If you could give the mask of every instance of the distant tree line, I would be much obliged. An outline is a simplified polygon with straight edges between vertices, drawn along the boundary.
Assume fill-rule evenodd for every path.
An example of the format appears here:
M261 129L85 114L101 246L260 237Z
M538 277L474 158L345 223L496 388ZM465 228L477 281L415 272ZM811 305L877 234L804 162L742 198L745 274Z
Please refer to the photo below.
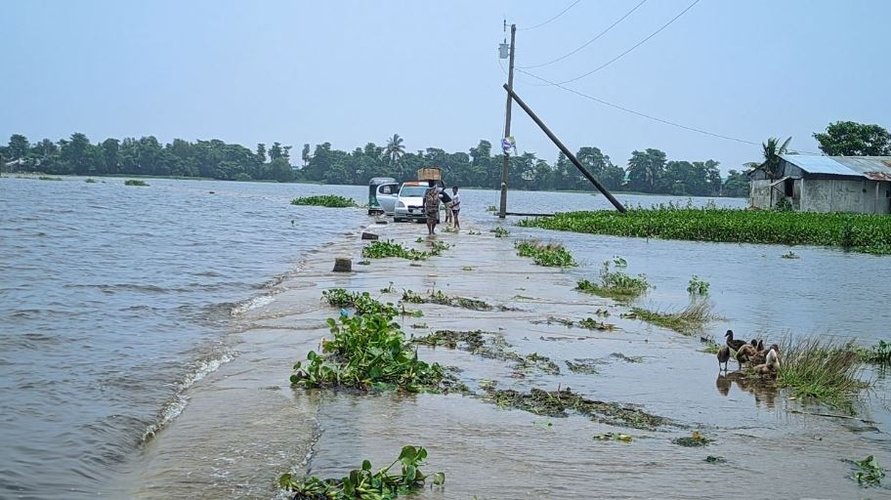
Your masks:
M225 180L268 180L280 182L307 181L334 184L366 184L371 177L386 176L402 180L415 178L418 167L433 166L442 167L447 183L469 187L497 188L500 184L503 156L485 139L467 152L451 153L437 147L408 153L399 134L389 138L385 147L369 143L350 152L333 149L328 142L311 147L308 143L303 146L300 159L292 166L291 147L275 141L271 146L261 143L253 150L237 144L229 144L219 140L200 140L193 142L175 138L172 143L162 144L153 136L120 140L112 138L93 144L83 133L75 133L70 138L53 142L47 138L32 144L24 135L12 134L7 146L0 146L0 153L9 171L38 171L50 174L201 177ZM576 156L608 189L696 196L746 196L748 189L748 180L743 172L730 170L728 179L721 179L717 161L686 161L668 160L665 153L657 149L634 151L625 168L616 165L597 147L587 146L579 149ZM531 153L510 156L510 185L513 190L590 190L590 184L561 152L553 165Z

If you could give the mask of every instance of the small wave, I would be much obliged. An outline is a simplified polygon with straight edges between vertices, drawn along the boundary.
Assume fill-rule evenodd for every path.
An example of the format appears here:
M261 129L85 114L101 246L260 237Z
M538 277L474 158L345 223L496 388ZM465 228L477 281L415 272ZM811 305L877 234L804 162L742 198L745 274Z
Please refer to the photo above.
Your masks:
M229 315L234 316L243 314L248 311L270 304L275 300L272 294L268 295L261 295L239 304L232 308Z
M179 416L188 404L188 397L184 394L188 389L211 373L219 369L222 365L231 361L235 358L236 354L230 351L224 351L217 357L203 359L196 362L178 385L177 390L172 399L163 406L155 422L148 425L139 440L139 445L143 446L150 441L175 418Z

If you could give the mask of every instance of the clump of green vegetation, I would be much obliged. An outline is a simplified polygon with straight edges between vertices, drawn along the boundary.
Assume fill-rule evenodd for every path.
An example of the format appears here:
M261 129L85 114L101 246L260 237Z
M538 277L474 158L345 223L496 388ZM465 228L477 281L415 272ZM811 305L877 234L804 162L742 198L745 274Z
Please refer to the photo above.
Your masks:
M781 258L788 259L800 259L799 255L794 252L795 251L790 250L790 251L786 253L781 255Z
M497 212L498 210L498 208L494 205L489 205L486 209L487 212Z
M64 180L60 177L46 176L40 176L39 175L38 180L47 181L60 181Z
M727 463L727 459L723 457L719 456L714 456L710 455L705 458L705 462L712 464L722 464Z
M379 289L381 293L393 293L395 292L394 283L390 281L387 287Z
M885 476L885 471L878 463L874 456L871 455L860 461L849 461L856 467L851 477L857 481L861 486L868 487L877 487L881 485L881 481Z
M600 441L618 441L626 443L629 443L633 441L633 436L621 433L620 433L606 432L608 433L603 433L593 436L594 439Z
M450 296L439 290L434 291L425 296L411 290L404 290L402 301L409 303L429 303L475 310L488 311L494 308L483 300L456 296Z
M615 403L592 400L572 392L569 388L547 391L540 389L532 388L530 393L523 393L513 390L499 390L490 387L486 392L485 399L503 408L515 408L535 414L553 417L567 417L569 410L586 416L594 421L611 425L653 430L660 426L670 424L669 420L663 417L650 414L642 410Z
M474 267L470 266L463 266L462 269L464 271L474 271Z
M97 181L95 179L91 178L87 178L86 180L85 178L85 183L96 183Z
M672 442L675 444L686 447L697 447L706 446L714 440L705 437L698 431L693 431L691 435L692 436L688 436L675 439Z
M124 182L125 187L126 186L149 186L146 182L138 179L129 179Z
M322 298L327 301L329 305L336 307L351 307L354 305L355 299L358 294L351 292L341 288L335 288L322 291Z
M723 346L716 343L710 340L706 344L700 351L706 353L713 354L717 354Z
M891 343L881 340L876 344L870 348L858 347L856 350L861 361L874 364L883 365L887 365L891 364Z
M517 374L533 369L549 374L556 375L560 373L559 367L549 358L536 353L532 353L524 356L512 350L510 345L501 335L480 330L469 331L438 330L428 335L411 339L413 343L434 347L441 346L452 349L460 349L487 358L513 362Z
M380 240L376 240L363 248L362 253L362 257L375 258L379 258L396 257L403 258L415 261L426 260L431 255L429 252L406 248L400 244L390 240L384 241Z
M377 312L326 320L334 339L323 339L322 344L322 355L310 350L305 366L302 361L295 364L290 379L291 384L309 388L339 387L366 390L374 388L382 389L395 387L409 392L428 391L448 391L450 384L441 365L436 363L430 364L420 360L393 319L394 315L389 312Z
M502 238L507 237L510 233L510 231L502 227L497 227L491 230L491 232L493 232L496 238Z
M612 331L615 329L615 325L596 320L591 317L580 320L577 325L584 329L603 331Z
M597 374L598 372L597 365L599 362L593 359L576 359L571 361L567 360L565 362L571 373L590 374Z
M291 205L299 205L318 206L332 208L344 208L355 207L356 203L353 199L337 195L314 195L316 196L300 197L296 198L291 201Z
M710 284L706 281L703 280L694 274L691 278L688 284L687 291L689 295L696 296L707 296L709 293Z
M342 308L351 307L355 308L357 314L386 314L395 316L399 313L392 303L383 303L371 297L370 292L350 292L341 288L336 288L322 291L322 299L327 301L329 305ZM403 315L406 313L403 309Z
M659 312L640 307L632 307L633 317L662 327L670 329L685 335L691 335L702 330L702 328L716 317L713 313L711 304L706 301L694 301L682 310L675 312Z
M521 241L517 241L515 245L519 256L524 257L531 257L535 263L542 266L555 267L572 267L576 265L575 261L569 252L560 243L545 243L535 240L525 240Z
M579 232L622 236L684 240L766 244L835 246L859 252L878 254L891 254L891 228L886 215L875 215L844 213L780 212L771 210L751 211L735 209L699 208L671 206L649 209L633 209L624 214L608 210L600 211L559 213L552 217L528 219L520 222L520 226Z
M327 499L347 500L352 499L392 499L423 488L427 477L419 468L425 464L428 453L424 447L405 446L396 460L388 466L373 473L370 460L364 460L360 469L354 469L341 479L321 479L315 476L298 480L290 474L284 474L279 479L279 487L294 493L294 500L316 499L320 500ZM432 483L437 486L443 486L446 475L442 472L433 473ZM389 472L397 463L401 465L401 473L397 475Z
M853 342L829 338L809 337L811 338L786 339L781 346L781 364L777 373L777 384L781 387L790 387L798 397L805 398L854 413L852 401L860 390L869 386L859 376L862 368L860 357Z
M627 262L618 256L611 261L603 261L600 272L600 282L596 283L586 279L578 281L576 290L622 301L634 299L644 294L652 287L643 274L632 276L617 269L627 267Z

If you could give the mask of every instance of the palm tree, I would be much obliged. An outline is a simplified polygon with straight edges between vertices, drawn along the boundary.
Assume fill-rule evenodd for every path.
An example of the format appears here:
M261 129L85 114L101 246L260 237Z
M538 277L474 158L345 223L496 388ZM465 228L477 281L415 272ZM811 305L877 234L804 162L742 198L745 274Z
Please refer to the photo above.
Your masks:
M767 142L762 144L764 160L758 167L763 170L770 178L775 179L781 177L782 173L781 168L781 160L780 155L784 154L787 152L791 137L787 138L782 144L778 143L780 139L773 137L769 137Z
M389 138L384 152L384 156L389 159L391 165L397 164L405 154L405 148L403 144L403 139L398 134L394 134L392 138Z

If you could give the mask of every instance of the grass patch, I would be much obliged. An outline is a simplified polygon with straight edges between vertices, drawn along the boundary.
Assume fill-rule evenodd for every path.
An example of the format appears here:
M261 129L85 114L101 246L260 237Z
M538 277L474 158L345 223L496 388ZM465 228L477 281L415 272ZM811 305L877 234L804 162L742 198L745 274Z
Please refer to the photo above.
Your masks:
M692 302L681 311L671 313L667 312L659 312L640 307L632 307L632 315L626 316L630 319L636 318L689 336L702 330L706 324L716 318L712 311L712 307L709 302L700 300Z
M754 211L731 209L681 207L668 205L650 209L633 209L624 214L612 210L560 213L552 217L526 219L518 223L522 226L568 231L622 236L684 240L745 243L834 246L859 252L879 254L891 254L891 218L887 215L876 215L841 213L783 212L768 210Z
M388 466L373 473L370 460L363 460L361 468L352 470L341 479L321 479L315 476L298 480L290 474L284 474L279 479L279 487L294 493L294 500L314 499L389 499L408 494L423 488L427 477L420 469L428 455L427 451L424 447L405 446L396 460ZM437 486L443 486L445 479L444 472L433 473L432 483ZM389 471L398 463L401 467L401 474L394 474Z
M518 240L515 245L519 256L524 257L531 257L537 265L552 267L572 267L576 265L575 261L569 252L560 243L545 243L535 240Z
M569 388L550 391L534 388L528 393L523 393L513 390L499 390L488 388L485 399L503 408L513 408L523 410L538 415L554 417L567 417L569 411L587 416L593 421L618 426L652 430L671 423L668 419L648 413L640 409L626 406L616 403L592 400L572 392Z
M854 413L852 402L861 389L868 387L867 383L861 380L859 376L862 368L860 358L852 341L846 341L830 338L809 337L794 340L786 338L781 347L781 364L777 374L777 386L791 388L798 397L821 403Z
M356 205L353 199L337 195L315 195L317 196L300 197L296 198L291 201L291 205L306 206L318 206L332 208L344 208L355 207Z
M495 227L497 228L491 230L494 234L496 238L502 238L507 237L510 233L510 231L502 227Z
M125 180L124 185L127 186L136 186L143 187L150 186L145 181L137 179L127 179L129 180Z
M709 293L710 284L706 281L703 280L694 274L691 278L686 289L688 293L692 296L707 296Z
M64 180L60 177L46 176L40 176L39 175L38 180L47 181L60 181Z
M634 277L618 269L627 267L627 262L619 256L610 261L603 261L599 276L600 282L593 282L587 279L578 281L576 289L583 292L622 301L632 300L646 293L652 286L647 280L645 275L641 274Z

